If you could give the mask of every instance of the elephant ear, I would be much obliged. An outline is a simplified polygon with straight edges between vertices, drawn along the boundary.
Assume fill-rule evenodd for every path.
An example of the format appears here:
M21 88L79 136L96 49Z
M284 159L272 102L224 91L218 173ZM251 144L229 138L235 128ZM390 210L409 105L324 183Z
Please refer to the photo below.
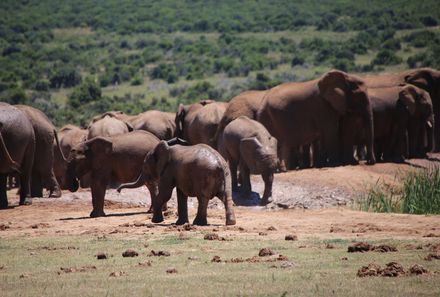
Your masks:
M108 156L112 151L112 146L113 146L112 142L109 138L103 137L95 137L84 144L85 147L85 151L86 155L91 154L94 156L94 160L96 159L100 159L101 157Z
M241 157L249 168L251 173L257 174L261 173L261 171L259 167L257 162L259 159L258 152L262 151L263 147L259 140L255 137L250 137L252 138L245 138L240 141L240 155Z
M199 103L203 106L216 102L215 100L209 99L203 99L205 100L201 100Z
M428 91L434 86L434 69L424 68L422 69L417 69L410 72L405 76L405 82L409 83Z
M134 131L134 126L130 123L126 121L123 121L127 127L129 132Z
M399 97L398 101L402 103L408 111L412 117L415 114L416 110L416 99L418 95L415 89L411 86L405 86L399 93Z
M158 177L160 177L166 168L170 159L170 149L167 143L167 142L162 140L159 143L156 147L154 151L154 156L153 156L156 162L156 172Z
M347 74L343 72L335 70L333 70L326 73L318 82L318 86L320 93L325 100L340 114L345 114L347 110L347 96L346 92L347 86L346 82L347 78Z
M182 138L183 136L183 123L185 116L187 112L187 106L186 108L183 104L179 104L178 109L176 113L175 119L176 129L176 136Z

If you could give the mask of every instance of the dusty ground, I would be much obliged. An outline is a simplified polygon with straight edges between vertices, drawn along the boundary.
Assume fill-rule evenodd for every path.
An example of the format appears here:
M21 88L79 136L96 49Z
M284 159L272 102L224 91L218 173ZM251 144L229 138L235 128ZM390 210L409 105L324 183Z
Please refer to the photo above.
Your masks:
M233 194L237 205L236 210L237 226L224 227L224 213L222 203L217 199L212 200L208 213L210 226L196 229L201 231L214 229L227 236L260 236L282 238L287 234L296 234L301 239L310 238L328 239L337 238L378 238L426 239L440 236L440 221L438 216L425 216L390 214L379 214L354 211L350 204L360 193L380 179L390 184L398 183L398 176L405 172L416 168L433 166L438 163L438 154L429 160L413 160L408 164L379 164L372 166L365 165L295 171L276 175L273 189L274 203L266 207L257 207L259 199L258 193L262 193L264 186L259 176L253 177L254 194L251 199L244 199L237 193ZM13 191L8 192L11 208L0 212L0 238L17 237L80 234L120 234L125 237L138 234L175 232L180 228L170 224L176 221L175 197L170 204L170 210L164 224L154 225L150 223L151 216L146 212L150 203L148 191L144 188L124 191L121 195L113 190L107 190L105 211L108 217L92 219L88 217L91 210L91 197L88 189L75 193L64 192L61 199L34 199L33 205L17 207L17 198ZM193 197L190 201L190 219L194 217L197 203Z

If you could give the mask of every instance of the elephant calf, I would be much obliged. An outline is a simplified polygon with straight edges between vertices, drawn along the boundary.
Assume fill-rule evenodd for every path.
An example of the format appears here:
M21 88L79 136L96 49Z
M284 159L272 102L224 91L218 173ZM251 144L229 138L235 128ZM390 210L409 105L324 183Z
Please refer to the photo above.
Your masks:
M199 205L197 215L193 222L196 225L207 225L207 208L209 200L215 197L221 198L225 206L226 216L226 225L236 225L235 217L233 209L230 173L226 163L219 153L207 145L201 144L190 146L185 146L179 145L169 146L166 141L161 141L152 152L149 153L145 159L136 182L121 185L118 189L119 192L124 188L133 188L141 186L146 182L159 183L159 192L157 196L153 201L154 215L152 221L158 223L163 221L162 207L171 197L173 189L177 187L178 209L178 219L176 223L179 225L188 223L187 196L197 197Z
M70 191L75 192L79 186L78 179L87 174L91 174L91 185L93 210L89 216L94 217L105 216L104 209L104 199L107 186L113 183L126 183L136 179L138 173L141 169L142 163L147 153L153 150L159 142L159 139L151 133L143 131L135 131L111 137L96 137L87 141L76 145L71 151L68 160L66 179ZM148 187L153 201L157 191L157 186L147 180L144 184Z
M220 152L228 162L231 172L233 189L237 189L237 166L240 165L240 174L242 178L242 186L246 194L249 195L251 191L250 174L261 174L265 184L264 193L260 204L265 205L269 203L272 192L273 175L278 166L277 145L277 141L267 130L262 124L245 116L241 116L228 124L225 128L218 143Z

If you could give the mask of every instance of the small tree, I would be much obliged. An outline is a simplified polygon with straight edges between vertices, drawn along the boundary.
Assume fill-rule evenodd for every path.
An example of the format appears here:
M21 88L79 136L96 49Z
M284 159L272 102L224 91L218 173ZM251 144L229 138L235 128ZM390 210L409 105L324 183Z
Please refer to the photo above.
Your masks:
M69 103L73 108L77 108L84 104L91 103L89 102L101 100L102 94L101 89L98 83L92 78L88 77L79 86L75 87L69 97Z

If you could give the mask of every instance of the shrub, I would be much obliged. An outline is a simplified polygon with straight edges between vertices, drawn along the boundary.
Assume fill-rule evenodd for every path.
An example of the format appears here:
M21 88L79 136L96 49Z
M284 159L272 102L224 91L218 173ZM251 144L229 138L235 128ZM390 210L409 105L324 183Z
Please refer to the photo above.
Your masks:
M88 77L85 81L78 86L74 88L68 99L69 104L74 108L78 108L85 104L101 99L102 94L100 86L98 85L92 77Z
M402 62L402 58L398 57L394 52L387 49L382 49L377 53L376 57L372 60L372 65L393 65L398 64Z
M140 75L136 75L132 80L130 84L133 86L142 85L143 81L143 77Z

